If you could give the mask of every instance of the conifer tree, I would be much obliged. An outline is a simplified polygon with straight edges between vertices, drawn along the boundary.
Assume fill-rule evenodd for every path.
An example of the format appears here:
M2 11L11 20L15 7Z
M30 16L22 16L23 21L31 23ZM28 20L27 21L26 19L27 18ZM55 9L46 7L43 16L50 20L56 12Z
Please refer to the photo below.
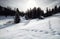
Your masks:
M19 11L17 7L17 11L15 15L14 23L19 23L20 21L20 19L18 11Z

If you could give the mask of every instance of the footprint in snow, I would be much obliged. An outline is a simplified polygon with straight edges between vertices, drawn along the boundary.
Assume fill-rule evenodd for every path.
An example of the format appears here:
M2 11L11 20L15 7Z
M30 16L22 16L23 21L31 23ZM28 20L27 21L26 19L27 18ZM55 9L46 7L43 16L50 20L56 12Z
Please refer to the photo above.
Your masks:
M53 33L56 33L56 31L53 31Z
M56 31L54 31L50 34L55 35L56 35Z
M50 32L46 31L45 30L45 34L48 34Z
M30 30L33 31L35 30Z
M43 32L43 30L40 30L40 32Z
M35 30L36 33L38 30Z
M30 30L36 32L39 30Z
M60 33L57 33L57 35L60 35Z

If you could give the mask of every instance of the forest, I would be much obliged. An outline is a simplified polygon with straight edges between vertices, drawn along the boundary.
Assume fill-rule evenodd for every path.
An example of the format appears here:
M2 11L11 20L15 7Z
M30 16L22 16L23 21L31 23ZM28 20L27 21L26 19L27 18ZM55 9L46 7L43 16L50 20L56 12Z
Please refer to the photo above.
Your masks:
M57 4L54 8L50 9L46 8L46 12L43 12L45 11L40 8L41 7L36 8L35 6L32 10L31 8L25 12L22 12L18 10L20 9L16 8L16 10L12 10L10 7L6 7L0 6L0 16L6 16L4 17L11 16L15 16L16 12L19 16L23 16L21 17L25 16L26 20L31 19L39 18L40 19L45 19L43 18L48 17L60 12L60 6L58 7L57 8Z

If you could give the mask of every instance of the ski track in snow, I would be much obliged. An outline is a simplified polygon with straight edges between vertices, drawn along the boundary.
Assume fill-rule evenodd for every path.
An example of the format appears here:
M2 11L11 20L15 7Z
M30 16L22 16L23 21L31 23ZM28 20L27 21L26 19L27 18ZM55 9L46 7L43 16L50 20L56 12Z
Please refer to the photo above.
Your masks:
M1 23L0 23L0 39L60 39L60 15L54 15L54 16L45 19L47 19L39 20L39 19L33 19L33 20L25 20L25 18L24 17L21 17L21 22L17 24L13 24L12 25L10 24L11 21L13 23L12 21L13 21L12 17L7 17L7 19L5 20L5 17L4 20L3 20L4 22L2 22L2 20L0 20L1 21ZM51 27L49 26L49 23L51 24ZM2 17L1 19L3 19ZM51 21L49 22L49 21ZM2 27L1 26L2 25ZM8 24L8 25L7 24Z

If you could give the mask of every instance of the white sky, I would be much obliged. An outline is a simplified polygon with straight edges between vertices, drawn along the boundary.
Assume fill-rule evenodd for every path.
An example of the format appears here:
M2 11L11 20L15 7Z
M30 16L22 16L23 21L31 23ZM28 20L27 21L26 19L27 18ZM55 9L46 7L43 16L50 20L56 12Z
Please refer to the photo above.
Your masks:
M40 7L44 10L47 8L45 7L49 7L50 8L54 6L55 5L59 5L60 4L60 0L0 0L0 5L5 6L5 7L9 6L13 8L16 8L14 7L19 8L20 11L25 11L30 8L36 7Z

